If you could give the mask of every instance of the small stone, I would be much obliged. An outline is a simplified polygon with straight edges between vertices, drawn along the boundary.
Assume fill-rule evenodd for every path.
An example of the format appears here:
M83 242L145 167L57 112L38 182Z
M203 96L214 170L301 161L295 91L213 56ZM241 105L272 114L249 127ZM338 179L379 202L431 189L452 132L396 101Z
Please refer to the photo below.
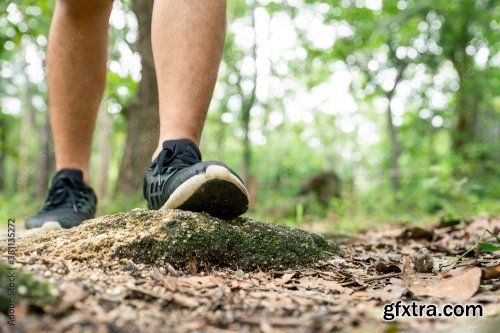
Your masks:
M132 272L136 270L136 266L132 263L127 263L123 269L122 270L122 271L127 272Z
M112 289L107 291L109 295L117 296L121 294L125 291L125 289L124 287L120 285L121 286L117 286Z
M169 218L165 218L161 221L166 225L164 226L171 226L175 224L177 222L173 219Z
M412 259L415 272L420 273L432 273L433 271L434 263L433 258L430 254L427 248L421 248L417 253Z
M59 247L63 245L64 245L65 242L63 238L61 237L58 238L54 241L57 246Z
M340 258L336 258L332 260L332 263L335 265L343 266L347 266L347 261L344 259Z

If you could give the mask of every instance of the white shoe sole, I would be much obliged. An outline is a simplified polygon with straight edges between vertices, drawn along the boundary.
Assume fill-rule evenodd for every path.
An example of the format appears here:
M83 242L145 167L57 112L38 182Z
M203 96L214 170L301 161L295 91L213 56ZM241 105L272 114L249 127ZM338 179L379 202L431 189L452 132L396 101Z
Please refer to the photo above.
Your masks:
M172 194L164 205L160 209L160 211L168 209L173 209L181 207L198 192L201 191L204 185L210 182L215 182L219 181L222 183L228 183L228 186L232 185L236 187L246 199L247 201L246 205L248 205L248 192L242 182L225 167L218 165L209 165L204 173L193 176L178 187Z

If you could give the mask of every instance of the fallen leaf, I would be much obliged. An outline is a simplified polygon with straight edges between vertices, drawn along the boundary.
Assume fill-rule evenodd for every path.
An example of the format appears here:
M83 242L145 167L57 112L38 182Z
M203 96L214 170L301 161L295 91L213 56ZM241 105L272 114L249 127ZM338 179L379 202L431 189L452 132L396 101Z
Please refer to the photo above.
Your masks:
M281 286L286 284L295 276L295 272L291 273L287 273L282 276L281 279L277 280L276 285Z
M481 269L477 267L472 267L463 271L459 274L443 280L433 283L425 280L413 281L410 286L410 290L417 296L428 296L440 298L444 298L466 300L473 296L477 291L479 287L482 273Z
M197 299L180 294L174 294L173 297L173 301L179 305L183 307L190 308L195 308L199 306L199 303Z
M207 288L216 287L225 284L223 280L219 278L207 275L205 276L189 276L177 278L177 285L180 287L186 287L188 288L192 287L197 288Z
M402 271L400 267L396 264L391 262L380 261L376 263L375 268L376 271L379 272L386 274L387 273L398 273Z
M161 276L161 281L166 290L175 291L177 290L178 286L177 281L178 279L172 276Z
M334 281L324 280L319 283L321 286L326 288L326 290L331 291L336 291L340 293L348 293L352 292L351 290L343 287L337 282Z
M401 299L403 295L407 292L407 288L403 285L399 284L394 284L396 285L388 285L384 287L383 292L380 296L381 301L386 302L398 299Z
M500 264L498 265L489 267L485 267L481 268L482 272L481 280L486 280L498 278L500 277Z
M351 298L356 300L365 301L376 299L380 299L383 295L384 294L382 290L376 289L365 289L367 290L363 290L355 291L355 292L351 294Z
M229 287L232 289L244 289L249 288L255 286L254 283L248 280L235 279L231 281L230 280Z
M430 241L432 240L433 236L433 232L429 230L418 227L409 227L404 229L403 229L402 233L396 238L398 239L403 240L414 239L412 240L424 239Z
M56 304L55 310L58 312L64 312L72 307L78 302L86 298L90 294L80 286L75 283L68 282L61 285L60 290L64 292L58 304Z

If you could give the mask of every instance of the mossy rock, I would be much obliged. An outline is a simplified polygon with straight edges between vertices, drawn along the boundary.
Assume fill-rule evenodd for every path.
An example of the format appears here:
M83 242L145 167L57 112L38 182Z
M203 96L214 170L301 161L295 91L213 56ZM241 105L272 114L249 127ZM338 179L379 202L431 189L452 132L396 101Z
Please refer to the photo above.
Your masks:
M305 267L330 255L334 250L332 246L320 236L298 229L265 223L246 218L239 218L228 221L218 219L203 213L196 213L177 210L168 210L163 212L135 209L129 212L106 216L87 221L75 228L69 230L53 231L32 237L18 239L18 253L29 255L34 253L66 260L84 262L89 266L96 265L105 266L112 262L132 261L138 263L161 266L168 263L180 270L195 266L197 270L207 270L224 267L249 271L257 269L267 270Z
M32 304L40 306L47 305L51 305L56 301L57 296L50 286L46 283L38 280L32 275L24 272L18 269L14 268L6 262L0 260L0 311L6 313L21 301L26 301Z
M327 252L333 252L332 246L320 236L297 229L260 222L245 218L240 218L229 221L220 220L205 214L183 213L179 212L165 219L160 230L161 234L149 235L116 249L115 254L120 257L132 258L136 261L149 264L163 264L167 262L178 267L194 264L205 268L218 267L229 267L233 269L251 270L256 269L281 269L303 267L325 257Z

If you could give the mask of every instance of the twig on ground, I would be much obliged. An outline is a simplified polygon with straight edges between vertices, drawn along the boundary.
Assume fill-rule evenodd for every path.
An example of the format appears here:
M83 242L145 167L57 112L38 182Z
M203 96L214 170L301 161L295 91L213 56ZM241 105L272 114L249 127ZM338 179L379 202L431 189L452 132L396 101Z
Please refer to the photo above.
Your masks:
M359 278L358 280L362 282L370 282L387 278L396 277L402 275L402 272L398 272L396 273L389 273L378 276L371 277L367 278ZM353 280L352 281L344 282L345 283L340 283L341 286L347 286L358 283L357 281Z

